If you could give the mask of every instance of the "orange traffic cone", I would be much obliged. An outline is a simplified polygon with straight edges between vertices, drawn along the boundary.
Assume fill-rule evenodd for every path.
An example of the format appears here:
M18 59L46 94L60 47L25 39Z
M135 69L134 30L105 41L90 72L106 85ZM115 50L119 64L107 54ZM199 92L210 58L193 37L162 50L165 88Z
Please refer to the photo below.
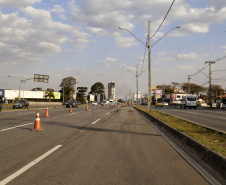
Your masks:
M72 106L70 106L69 112L72 113Z
M48 108L48 106L45 113L45 117L49 117Z
M34 130L42 130L44 129L41 129L41 125L40 118L39 111L37 111L35 123L34 128Z
M98 108L100 108L100 105L98 103Z
M88 103L86 106L86 111L88 111Z

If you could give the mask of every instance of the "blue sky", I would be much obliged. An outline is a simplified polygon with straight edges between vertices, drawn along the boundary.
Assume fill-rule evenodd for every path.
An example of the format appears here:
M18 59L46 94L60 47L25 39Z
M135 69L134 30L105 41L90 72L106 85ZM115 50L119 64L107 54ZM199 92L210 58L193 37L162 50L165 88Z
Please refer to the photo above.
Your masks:
M123 98L131 92L136 92L136 77L130 71L135 72L136 64L139 64L139 72L143 64L143 69L147 68L148 56L144 46L125 30L119 30L119 26L126 28L139 38L142 42L146 42L148 31L148 21L151 20L151 36L156 31L166 14L173 0L113 0L44 0L0 0L0 79L0 89L19 89L20 80L32 78L34 74L50 75L49 84L38 83L30 80L24 84L24 89L29 90L35 87L52 88L58 91L62 79L69 76L77 77L79 86L90 88L95 82L102 82L105 86L107 94L107 84L112 81L116 81L116 98ZM226 0L175 0L170 12L158 32L151 40L152 45L168 31L176 26L181 25L180 29L173 30L152 48L151 63L152 85L170 84L174 82L182 83L188 81L188 75L192 75L191 82L208 87L208 67L201 73L194 75L199 69L206 67L205 62L215 60L226 56L226 19ZM226 59L222 59L212 65L213 84L218 84L226 89ZM139 91L143 94L147 92L148 86L148 75L147 70L139 77Z

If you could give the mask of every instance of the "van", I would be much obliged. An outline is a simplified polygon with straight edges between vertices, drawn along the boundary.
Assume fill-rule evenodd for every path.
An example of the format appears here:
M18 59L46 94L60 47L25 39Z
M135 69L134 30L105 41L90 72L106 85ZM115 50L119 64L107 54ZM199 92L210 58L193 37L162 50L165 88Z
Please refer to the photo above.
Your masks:
M181 105L180 103L181 110L182 108L186 109L188 106L191 110L192 106L195 110L197 106L197 97L194 95L185 95L187 96L183 96L181 100Z

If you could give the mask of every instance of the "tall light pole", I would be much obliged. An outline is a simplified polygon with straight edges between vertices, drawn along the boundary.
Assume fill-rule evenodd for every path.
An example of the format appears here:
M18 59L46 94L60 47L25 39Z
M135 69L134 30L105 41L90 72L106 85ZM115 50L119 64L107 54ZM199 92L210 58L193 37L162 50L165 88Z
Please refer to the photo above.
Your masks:
M212 88L211 83L212 75L211 68L211 64L214 64L216 62L212 61L208 61L204 63L208 63L209 65L209 94L210 108L212 108Z
M127 69L129 71L134 75L136 76L136 106L138 106L138 76L139 78L138 71L138 64L136 64L136 73L135 75L132 71L125 67L123 67L123 69Z
M132 35L144 45L148 48L148 112L152 111L151 110L151 47L152 47L157 43L171 31L174 29L177 29L181 27L182 26L178 26L171 29L159 39L152 45L151 44L150 26L150 21L148 21L148 45L147 45L138 38L132 33L128 30L122 27L118 27L120 28L118 29L125 30L128 32Z
M152 111L151 110L151 42L150 27L150 21L148 21L148 47L147 45L148 49L148 112Z

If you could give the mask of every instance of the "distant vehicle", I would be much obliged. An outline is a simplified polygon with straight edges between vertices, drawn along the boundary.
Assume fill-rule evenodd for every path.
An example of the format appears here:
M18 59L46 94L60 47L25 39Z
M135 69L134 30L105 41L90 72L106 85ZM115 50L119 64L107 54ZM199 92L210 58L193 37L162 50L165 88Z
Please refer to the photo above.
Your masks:
M29 104L28 100L20 100L16 101L13 105L13 108L25 108L23 107L29 108Z
M191 110L192 106L195 110L197 106L197 97L194 95L185 95L187 96L183 96L181 102L180 106L181 110L182 108L186 109L188 106Z
M2 105L0 103L0 113L2 110Z
M161 106L162 108L163 106L163 100L161 99L157 99L157 101L155 105L155 107Z
M143 105L148 105L148 99L146 98L141 98L140 104Z
M99 104L95 101L93 101L92 104L92 106L97 106Z
M62 102L62 105L66 105L66 102Z
M168 106L169 105L168 102L163 102L163 106Z
M65 102L66 108L70 108L71 105L72 109L74 106L74 108L78 108L78 104L77 100L73 99L72 99L67 102Z
M107 106L108 104L109 103L105 100L103 100L101 104L103 106Z
M222 109L226 108L226 97L223 97L221 100L222 105Z

